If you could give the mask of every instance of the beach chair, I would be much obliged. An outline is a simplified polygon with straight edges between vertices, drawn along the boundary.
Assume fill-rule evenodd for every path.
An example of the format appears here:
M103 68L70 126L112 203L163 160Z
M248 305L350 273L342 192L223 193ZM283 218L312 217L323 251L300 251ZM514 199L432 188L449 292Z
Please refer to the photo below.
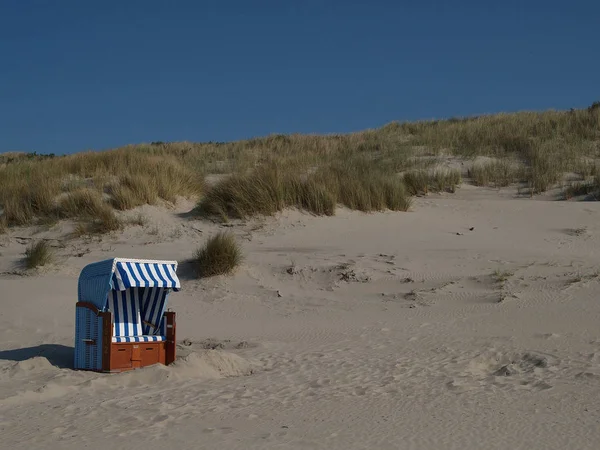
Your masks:
M176 274L177 262L115 258L87 265L80 274L78 285L78 301L76 305L75 345L74 365L75 369L91 370L103 372L120 372L159 363L167 365L175 360L176 329L175 312L166 310L169 293L180 289L180 283Z

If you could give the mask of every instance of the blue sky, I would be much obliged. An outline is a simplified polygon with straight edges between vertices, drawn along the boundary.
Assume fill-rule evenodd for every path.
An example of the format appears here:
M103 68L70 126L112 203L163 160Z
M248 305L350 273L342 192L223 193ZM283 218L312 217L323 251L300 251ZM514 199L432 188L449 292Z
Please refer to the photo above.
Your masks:
M163 1L0 0L0 151L28 151L66 153L153 141L227 141L278 133L338 133L378 127L393 120L411 120L523 110L582 108L600 99L600 2L564 0L446 1L267 0Z

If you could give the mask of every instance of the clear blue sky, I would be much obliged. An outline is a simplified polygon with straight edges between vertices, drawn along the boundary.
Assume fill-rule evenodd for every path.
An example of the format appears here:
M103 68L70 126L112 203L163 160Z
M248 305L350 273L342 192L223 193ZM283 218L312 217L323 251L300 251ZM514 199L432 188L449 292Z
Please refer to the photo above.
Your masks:
M317 133L346 132L381 126L393 120L411 120L521 110L584 108L600 97L600 3L596 0L413 1L355 0L195 0L46 0L0 0L0 151L28 151L64 153L161 140L226 141L278 133Z

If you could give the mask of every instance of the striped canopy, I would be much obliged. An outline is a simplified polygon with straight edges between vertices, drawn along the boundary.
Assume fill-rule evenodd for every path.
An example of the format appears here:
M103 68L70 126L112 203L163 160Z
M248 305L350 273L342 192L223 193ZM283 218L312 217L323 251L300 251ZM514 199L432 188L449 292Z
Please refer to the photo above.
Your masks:
M113 289L121 291L134 287L144 287L171 288L177 291L180 289L180 282L176 275L176 271L177 263L127 260L116 260L112 276L112 281Z
M92 303L101 311L106 310L110 291L124 291L133 288L145 288L146 296L154 292L161 292L160 299L164 298L162 293L168 294L170 290L180 291L180 282L176 274L177 266L177 261L143 260L119 258L115 258L90 264L83 269L79 277L78 290L78 301ZM166 305L166 295L163 300Z

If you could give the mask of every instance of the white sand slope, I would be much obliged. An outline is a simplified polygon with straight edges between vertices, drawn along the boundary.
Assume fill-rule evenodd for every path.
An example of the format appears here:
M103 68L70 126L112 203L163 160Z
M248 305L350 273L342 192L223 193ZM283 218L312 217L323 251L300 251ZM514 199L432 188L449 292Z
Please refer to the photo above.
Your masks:
M342 210L334 217L321 219L289 211L277 218L230 227L244 245L246 260L235 276L194 281L184 260L219 226L190 220L186 203L176 210L142 207L148 225L129 228L120 236L62 243L60 230L41 231L38 236L54 239L59 265L25 276L17 265L33 230L15 230L0 240L0 449L147 449L153 446L187 449L598 449L600 438L600 203L539 201L463 186L457 194L418 199L411 213L364 214ZM178 315L179 360L172 367L156 366L114 376L71 370L77 276L86 263L116 256L179 260L183 291L171 295L171 305Z

